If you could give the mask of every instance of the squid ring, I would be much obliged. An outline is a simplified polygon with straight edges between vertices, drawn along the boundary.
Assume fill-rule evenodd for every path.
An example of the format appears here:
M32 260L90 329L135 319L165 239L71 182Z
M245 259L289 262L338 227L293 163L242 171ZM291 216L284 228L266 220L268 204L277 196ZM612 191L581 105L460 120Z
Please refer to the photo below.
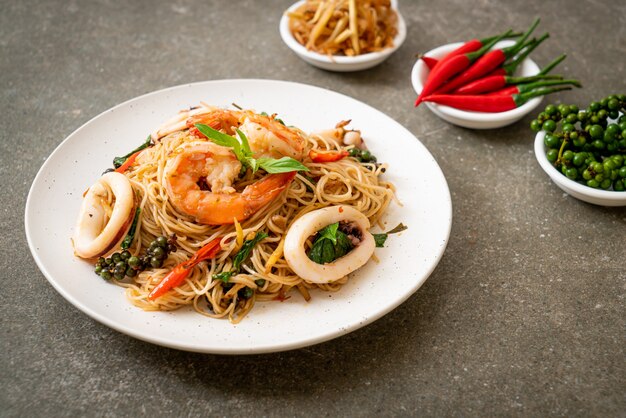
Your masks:
M344 205L323 208L309 212L294 222L287 233L284 246L284 256L291 269L299 276L308 282L321 284L335 281L360 268L371 258L375 248L375 242L373 236L369 233L370 223L366 216L352 207ZM309 259L305 251L305 241L311 236L326 226L341 221L346 221L356 225L361 232L361 239L357 246L344 256L330 263L324 264L319 264Z
M81 206L73 238L73 242L75 254L82 258L92 258L106 254L119 240L123 238L132 221L134 202L134 196L131 184L125 175L115 172L109 172L101 177L86 193ZM108 192L109 188L115 197L115 202L110 216L107 215L103 202Z

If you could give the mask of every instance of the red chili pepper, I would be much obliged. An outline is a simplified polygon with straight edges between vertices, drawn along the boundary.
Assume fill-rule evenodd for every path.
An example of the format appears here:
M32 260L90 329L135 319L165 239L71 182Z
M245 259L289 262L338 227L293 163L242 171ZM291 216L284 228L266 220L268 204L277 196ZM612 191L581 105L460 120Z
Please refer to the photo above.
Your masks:
M135 160L137 157L143 150L141 150L134 153L129 157L126 160L121 166L114 170L117 172L120 173L124 173L129 167L133 165Z
M504 68L500 67L491 72L487 75L488 77L491 76L502 75L506 75L506 72Z
M431 71L427 78L427 84L432 79L433 75L433 70L437 69L438 71L442 64L456 56L463 55L469 53L474 52L480 49L484 44L480 40L474 39L465 43L456 49L452 51L439 60L436 65L432 68L428 67Z
M548 75L538 75L526 77L512 77L504 75L496 75L494 76L489 76L478 79L463 86L453 92L452 94L473 95L491 92L503 88L508 85L515 85L547 79L562 79L562 76Z
M455 75L469 67L471 64L482 56L500 40L511 33L511 30L504 34L497 36L478 50L477 51L453 56L449 59L446 55L430 73L419 96L415 102L415 106L419 105L423 99L434 92L448 80Z
M481 40L475 39L468 41L456 49L452 51L445 56L436 63L436 65L440 65L444 63L455 56L469 53L474 52L480 49L485 45L491 43L495 39L503 39L498 37L502 35L495 35ZM520 36L522 34L516 33L512 33L508 30L504 35L504 37L509 38ZM432 68L429 66L430 72L427 81L428 83L432 75L432 71L437 67ZM425 64L430 65L428 63Z
M532 83L514 85L509 87L491 92L488 96L508 95L515 94L526 93L541 87L555 86L562 85L572 85L580 88L581 86L580 82L576 80L565 80L561 79L559 80L555 80L539 81Z
M438 63L440 61L434 58L422 55L418 57L425 63L429 70L430 72Z
M509 86L504 88L487 93L486 96L495 96L510 95L519 93L517 86Z
M349 152L344 150L339 151L317 152L313 150L309 150L309 156L313 162L317 163L321 163L332 162L338 161L349 155Z
M507 76L501 75L497 75L491 76L484 77L469 83L452 92L452 94L463 95L474 95L497 90L502 88L511 83L507 83Z
M221 249L220 243L221 239L218 237L204 246L193 255L190 259L179 264L169 273L161 281L150 293L148 296L148 300L152 301L160 297L173 288L181 285L190 272L192 268L200 262L209 259L214 258Z
M444 94L438 95L431 95L423 100L432 102L464 110L493 113L506 111L514 109L522 105L532 98L564 90L570 90L570 87L565 87L545 88L546 87L524 93L507 95L448 95Z
M464 85L489 73L503 63L507 59L517 54L524 45L526 40L539 23L540 19L536 19L528 30L515 44L510 47L490 51L479 57L476 62L460 74L451 80L442 87L436 90L437 94L449 93Z

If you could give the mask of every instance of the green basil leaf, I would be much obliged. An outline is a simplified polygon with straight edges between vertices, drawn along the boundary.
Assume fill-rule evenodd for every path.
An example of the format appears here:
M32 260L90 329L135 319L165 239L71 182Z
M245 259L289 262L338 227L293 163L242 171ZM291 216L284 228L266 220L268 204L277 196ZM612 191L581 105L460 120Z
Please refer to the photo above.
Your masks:
M198 123L194 125L200 132L217 145L234 148L240 148L240 145L236 138L218 131L210 127L210 126Z
M144 149L151 145L152 145L152 140L151 135L148 135L147 139L139 146L125 155L121 157L115 157L113 161L113 164L116 169L123 165L129 157L135 153Z
M339 258L345 255L353 249L354 247L352 243L346 234L341 231L337 231L337 243L335 253L336 258Z
M242 148L242 144L235 138L229 135L220 132L207 125L201 124L195 124L196 128L211 141L218 145L232 148L233 152L239 161L245 166L251 166L249 160L251 156L251 151L250 153ZM246 137L245 142L245 146L249 149ZM242 132L241 134L245 138Z
M408 227L401 223L397 225L397 226L385 233L376 234L372 234L374 238L376 246L380 248L384 247L384 245L387 239L389 234L393 234L401 232L407 229Z
M234 153L238 159L243 165L248 166L255 172L261 167L270 174L291 172L296 171L309 171L309 169L297 160L289 157L283 157L279 159L265 158L254 159L247 137L240 129L235 129L240 141L229 135L220 132L207 125L201 124L195 124L197 129L210 140L218 145L232 148Z
M223 271L212 276L216 280L221 280L225 283L228 283L231 277L239 273L242 263L249 257L251 252L255 245L268 236L266 232L259 232L253 239L245 241L241 248L235 256L233 260L233 265L231 271Z
M386 233L383 233L379 234L371 234L373 235L376 247L380 248L384 247L384 245L388 237L388 234Z
M138 207L136 211L130 228L128 233L124 239L121 244L121 248L125 250L129 248L130 248L131 245L134 238L139 217L141 210L142 209Z
M307 167L298 161L290 157L283 157L279 159L263 158L258 159L259 166L269 173L273 174L276 173L283 173L297 171L310 171Z
M319 244L315 243L307 255L311 260L319 264L323 264L322 260L321 251L321 243Z
M116 169L123 165L125 161L126 161L128 157L127 156L123 156L121 157L115 157L113 160L113 165L115 169Z
M330 240L327 239L317 240L308 254L308 257L313 261L319 264L324 264L332 262L336 259L335 254L335 248L333 244Z
M242 247L239 251L235 256L233 260L233 266L232 270L238 272L240 268L242 263L249 257L254 246L262 240L268 237L268 234L264 232L259 232L253 239L247 240L243 243Z
M318 236L307 256L313 261L319 264L323 264L330 263L345 255L353 249L354 247L347 235L338 229L338 223L335 223L328 226L318 232Z
M249 142L246 136L241 130L237 128L236 131L241 141L242 148L244 153L247 157L252 157L253 154L250 147Z
M330 239L335 246L337 243L337 235L339 224L340 223L336 222L327 226L318 232L318 236L315 241L322 239Z
M259 168L260 164L259 165L259 160L252 158L248 158L246 161L247 164L252 170L254 174Z
M401 232L409 228L400 222L398 225L391 230L386 233L389 234L393 234Z
M333 245L331 241L327 240L323 240L319 242L321 242L322 254L322 263L329 263L337 259L336 250L335 246Z

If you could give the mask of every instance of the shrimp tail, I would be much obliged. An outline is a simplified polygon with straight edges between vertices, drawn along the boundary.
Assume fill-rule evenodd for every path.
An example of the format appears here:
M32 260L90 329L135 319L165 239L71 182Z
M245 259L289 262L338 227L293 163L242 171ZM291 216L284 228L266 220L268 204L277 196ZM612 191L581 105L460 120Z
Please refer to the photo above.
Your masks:
M282 173L269 175L245 188L241 196L245 204L245 211L243 219L236 219L240 221L247 218L268 204L276 198L290 185L291 181L295 178L296 172Z
M242 194L242 196L249 206L250 206L253 213L277 197L291 182L296 177L296 172L288 172L286 173L274 174L266 176L261 180L254 183L245 188Z
M256 182L247 186L241 194L212 193L205 195L198 206L199 210L196 219L200 223L212 225L221 225L234 223L234 218L239 222L248 218L278 197L290 184L295 177L296 172L287 172L289 173L271 174Z

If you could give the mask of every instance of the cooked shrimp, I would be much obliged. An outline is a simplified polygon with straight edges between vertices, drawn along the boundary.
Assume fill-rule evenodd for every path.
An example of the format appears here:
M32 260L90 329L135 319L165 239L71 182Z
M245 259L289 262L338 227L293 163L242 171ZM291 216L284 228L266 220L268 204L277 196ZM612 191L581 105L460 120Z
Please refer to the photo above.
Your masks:
M287 127L271 116L257 114L251 111L227 110L204 105L188 110L183 110L152 133L152 139L156 140L173 132L189 129L191 133L200 138L204 137L195 129L195 124L201 123L231 135L235 135L235 128L240 128L248 138L252 150L257 158L263 156L275 158L286 156L301 160L303 155L304 145L304 140L295 129Z
M198 183L205 182L213 193L233 193L232 183L241 170L241 164L230 148L220 146L208 141L192 141L181 145L172 153L173 157L168 160L165 167L164 174L166 190L174 202L183 204L189 193L196 190L202 191Z
M73 238L73 242L75 254L82 258L92 258L103 255L110 251L116 243L124 237L132 222L134 202L134 197L131 184L127 177L117 172L111 172L104 175L87 191L81 206ZM110 198L110 192L115 199ZM113 205L112 210L109 204Z
M256 158L263 156L273 158L279 158L283 156L291 157L297 160L301 160L303 155L304 145L304 139L294 130L282 124L272 117L255 114L251 112L245 112L243 122L239 128L247 137L251 148L254 153Z
M243 112L239 111L214 108L208 112L204 112L192 116L186 120L186 127L190 129L194 134L200 138L206 138L199 133L195 127L195 124L200 123L207 125L217 130L220 130L230 135L235 135L235 128L238 128L242 123L241 116Z
M367 217L351 206L339 205L324 208L309 212L298 219L291 225L285 238L284 249L284 256L289 266L295 273L306 281L314 283L329 283L338 280L361 267L371 258L375 248L375 242L371 233L369 233L370 223ZM330 263L324 264L319 264L309 259L305 251L305 243L307 239L326 226L342 221L350 222L352 226L358 229L360 237L352 241L355 246L348 254Z
M269 175L245 188L240 194L231 186L241 170L241 164L229 148L220 146L207 141L194 141L183 145L174 150L174 157L167 162L164 172L165 185L171 203L181 212L195 218L198 223L213 225L232 224L234 220L243 221L276 198L290 183L295 176L295 173Z
M247 137L255 158L264 157L279 158L283 156L288 156L298 160L302 159L304 148L304 140L297 131L284 125L271 116L263 115L248 111L241 111L216 109L210 112L192 116L187 121L187 126L195 134L194 127L197 122L209 125L214 129L220 130L230 135L235 135L235 128L239 128Z

